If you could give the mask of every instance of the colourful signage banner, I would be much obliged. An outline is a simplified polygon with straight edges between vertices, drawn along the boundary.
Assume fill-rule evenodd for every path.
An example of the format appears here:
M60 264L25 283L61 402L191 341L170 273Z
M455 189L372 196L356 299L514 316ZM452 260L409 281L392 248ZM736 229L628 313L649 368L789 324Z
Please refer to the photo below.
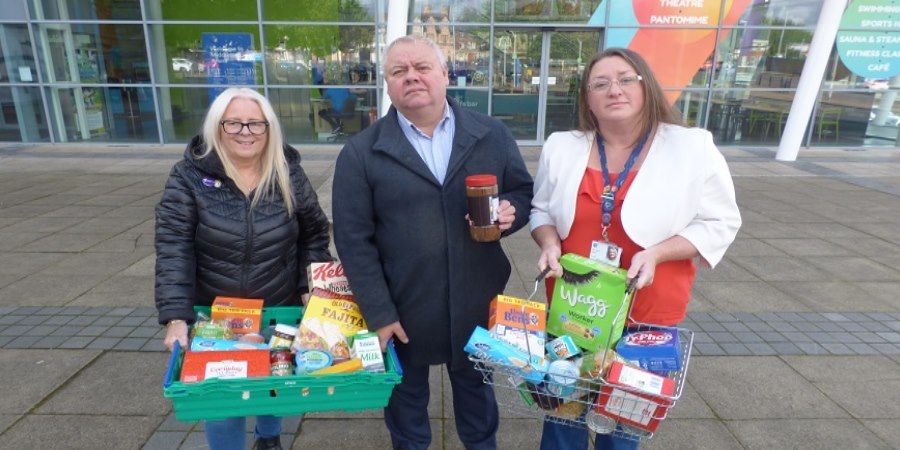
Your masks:
M635 28L610 28L606 47L625 47L635 51L645 58L663 87L682 87L688 85L701 66L710 58L715 47L716 28L720 22L724 26L734 26L750 4L751 0L634 0L630 2L614 0L610 6L610 15L616 18L616 25L628 25L631 21ZM603 24L607 0L603 0L590 20L589 24ZM680 95L681 91L667 91L666 96L673 104ZM642 28L638 27L666 27L662 28ZM725 32L720 38L725 38Z
M900 0L854 0L842 16L841 26L836 39L838 55L845 66L852 72L863 77L881 79L900 74L900 30L900 4Z

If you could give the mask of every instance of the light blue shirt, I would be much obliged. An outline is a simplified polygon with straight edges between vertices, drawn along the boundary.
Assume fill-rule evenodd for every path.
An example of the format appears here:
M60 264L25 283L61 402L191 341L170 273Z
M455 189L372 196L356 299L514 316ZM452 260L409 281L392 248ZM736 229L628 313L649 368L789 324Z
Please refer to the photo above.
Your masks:
M443 184L447 171L452 148L455 131L455 117L449 104L445 100L445 110L443 118L437 124L431 138L421 131L408 119L398 111L399 125L407 139L422 159L440 184Z

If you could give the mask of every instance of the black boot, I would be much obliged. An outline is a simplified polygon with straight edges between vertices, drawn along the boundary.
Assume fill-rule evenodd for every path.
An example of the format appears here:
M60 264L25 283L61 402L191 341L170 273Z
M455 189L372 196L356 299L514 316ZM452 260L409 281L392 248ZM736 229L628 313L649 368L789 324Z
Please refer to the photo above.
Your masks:
M280 436L274 436L276 437L264 438L260 438L256 440L253 449L256 450L283 450L280 441Z

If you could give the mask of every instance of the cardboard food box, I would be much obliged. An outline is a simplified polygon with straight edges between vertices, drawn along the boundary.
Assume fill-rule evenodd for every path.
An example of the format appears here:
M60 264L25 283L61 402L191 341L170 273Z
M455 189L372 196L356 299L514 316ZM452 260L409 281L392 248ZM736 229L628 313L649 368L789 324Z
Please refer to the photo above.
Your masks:
M524 352L528 352L530 347L531 354L544 358L545 354L546 326L546 304L502 295L498 295L492 301L489 307L489 313L488 328L491 334L496 338L514 346Z
M594 411L645 431L654 432L660 423L666 416L668 409L673 403L670 397L674 394L675 388L674 380L617 361L612 363L608 373L607 384L603 385L595 404Z
M616 346L616 352L630 363L643 369L667 377L673 377L681 367L681 352L679 335L677 328L655 327L651 329L633 330L626 330Z
M547 325L547 333L557 336L569 335L578 346L589 352L595 352L612 347L621 336L627 317L632 295L625 296L627 271L577 255L568 253L562 256L560 262L564 272L562 277L557 279L554 288Z
M201 351L197 352L191 351L185 353L181 372L180 381L187 383L201 381L213 378L227 379L236 378L244 378L262 376L269 376L270 372L269 355L269 350L234 350L230 351Z
M312 295L307 305L292 346L292 351L309 350L323 350L329 352L335 361L350 359L349 339L361 330L367 329L366 324L360 312L357 304L352 300L323 298L316 295Z
M263 299L250 299L226 297L219 296L214 299L211 310L211 320L216 321L223 320L235 334L243 334L260 331L263 303Z
M334 261L335 262L315 263L311 263L307 268L307 274L310 293L315 289L320 289L337 295L343 298L352 298L353 294L346 276L340 262Z
M507 368L520 376L526 381L537 384L542 383L548 366L546 360L535 355L528 356L525 352L511 345L492 336L489 331L477 325L464 349L468 353L490 364L498 364Z

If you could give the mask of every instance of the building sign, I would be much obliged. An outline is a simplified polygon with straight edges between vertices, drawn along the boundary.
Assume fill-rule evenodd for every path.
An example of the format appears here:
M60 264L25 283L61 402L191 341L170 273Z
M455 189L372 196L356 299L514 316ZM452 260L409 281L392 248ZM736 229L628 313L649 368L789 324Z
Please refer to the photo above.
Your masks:
M252 85L256 83L256 73L255 66L259 53L254 51L252 33L210 33L204 32L201 37L204 50L204 56L207 66L207 80L210 87L208 91L209 101L211 102L223 91L228 87Z
M750 4L752 0L633 0L631 2L614 0L610 6L610 17L616 17L616 27L608 29L607 47L624 47L635 51L645 58L662 86L669 87L687 86L698 71L711 56L715 48L716 28L721 23L724 28L734 26ZM588 23L602 26L608 0L603 0ZM666 96L673 104L680 95L681 91L666 91ZM724 39L727 33L723 33L720 38Z
M843 15L836 41L838 55L845 66L852 72L862 77L879 79L891 77L900 73L900 30L900 4L899 0L854 0Z

